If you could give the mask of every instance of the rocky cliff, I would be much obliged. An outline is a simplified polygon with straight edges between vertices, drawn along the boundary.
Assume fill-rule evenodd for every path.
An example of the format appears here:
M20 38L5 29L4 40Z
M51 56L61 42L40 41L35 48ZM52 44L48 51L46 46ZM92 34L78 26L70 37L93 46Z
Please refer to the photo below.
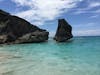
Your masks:
M47 40L48 40L48 38L49 32L43 29L41 29L38 27L34 25L33 25L27 21L23 19L16 16L10 14L2 10L0 10L0 44L9 43L27 43L34 42L32 43L37 42L43 42Z

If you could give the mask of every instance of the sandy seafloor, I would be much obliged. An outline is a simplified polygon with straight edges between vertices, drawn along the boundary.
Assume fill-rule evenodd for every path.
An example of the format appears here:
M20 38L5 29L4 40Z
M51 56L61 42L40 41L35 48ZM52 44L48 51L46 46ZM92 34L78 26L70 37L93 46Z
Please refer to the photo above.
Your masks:
M6 45L0 45L0 75L100 75L100 37L74 37L71 41L64 43L57 43L51 39L50 38L48 42L40 43L22 44Z

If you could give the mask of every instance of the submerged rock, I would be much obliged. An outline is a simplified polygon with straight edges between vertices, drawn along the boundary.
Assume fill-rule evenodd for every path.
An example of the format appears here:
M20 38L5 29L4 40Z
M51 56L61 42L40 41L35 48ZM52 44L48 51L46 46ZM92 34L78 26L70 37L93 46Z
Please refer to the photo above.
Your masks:
M59 42L64 42L68 40L73 37L72 33L72 29L71 25L68 24L65 20L66 19L59 19L58 22L58 26L54 39L55 40Z
M32 43L37 42L43 42L47 40L48 40L48 38L49 32L43 29L40 29L40 28L36 26L31 24L25 20L16 16L10 14L2 10L0 10L0 42L1 44L6 43L16 43L17 40L17 43L25 43L34 42Z

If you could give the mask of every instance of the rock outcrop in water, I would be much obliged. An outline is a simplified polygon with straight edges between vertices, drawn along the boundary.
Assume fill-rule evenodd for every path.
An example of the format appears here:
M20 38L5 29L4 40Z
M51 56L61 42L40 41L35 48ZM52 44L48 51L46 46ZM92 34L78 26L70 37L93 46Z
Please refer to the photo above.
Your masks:
M0 10L0 44L9 43L27 43L34 42L32 43L37 42L43 42L47 40L48 40L48 38L49 32L45 30L41 29L36 26L31 24L25 20L16 16L14 16L2 10Z
M58 22L58 26L54 39L55 40L59 42L64 42L68 40L73 37L72 33L72 29L71 25L68 24L65 20L66 19L59 19Z

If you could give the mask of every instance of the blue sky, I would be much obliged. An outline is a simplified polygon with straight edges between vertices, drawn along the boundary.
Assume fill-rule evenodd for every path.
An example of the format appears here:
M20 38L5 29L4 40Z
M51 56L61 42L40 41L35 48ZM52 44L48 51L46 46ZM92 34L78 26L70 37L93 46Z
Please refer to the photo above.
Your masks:
M71 26L72 24L73 30L73 35L76 36L91 36L89 35L93 36L100 35L100 0L0 0L0 9L2 9L12 14L13 15L15 15L21 17L38 26L41 28L47 29L50 33L50 36L53 36L55 34L57 27L57 20L60 18L65 18L68 22Z

